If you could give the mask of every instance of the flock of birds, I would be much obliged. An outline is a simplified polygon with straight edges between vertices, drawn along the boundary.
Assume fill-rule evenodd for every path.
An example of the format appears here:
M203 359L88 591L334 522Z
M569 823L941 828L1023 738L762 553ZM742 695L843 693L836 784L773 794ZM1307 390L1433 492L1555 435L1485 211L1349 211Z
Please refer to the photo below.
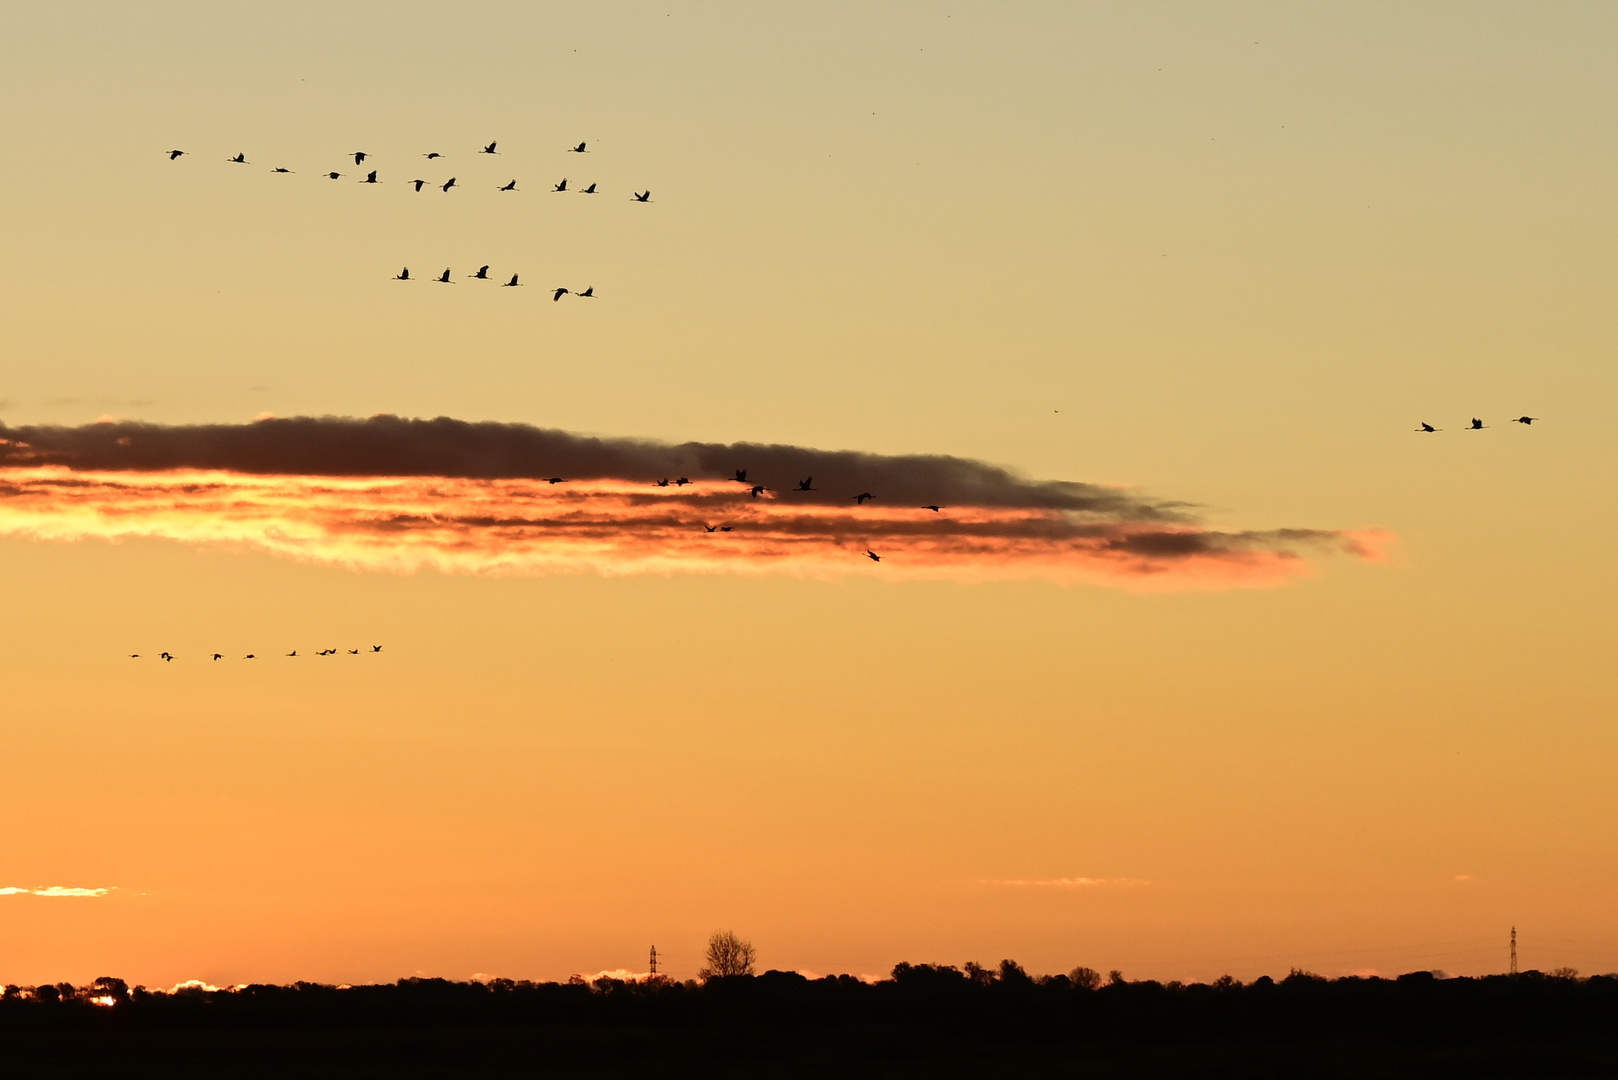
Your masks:
M1474 417L1470 420L1470 424L1463 430L1484 430L1487 426L1482 419ZM1434 433L1444 430L1422 421L1419 427L1414 430L1420 433ZM1507 421L1528 426L1539 418L1528 416L1521 416Z
M418 194L431 185L446 194L460 185L457 175L441 182L417 178L404 182ZM602 193L598 182L593 182L586 186L570 188L568 178L564 177L550 187L551 193L575 193L593 195ZM582 298L594 298L594 289L592 285L581 290L558 287L553 289L553 301L560 301L566 294ZM366 186L384 183L379 177L379 170L371 169L357 182ZM345 156L353 158L355 168L362 168L372 155L365 151L354 151ZM638 203L651 203L651 190L632 191L630 201ZM243 151L225 159L227 164L252 165ZM483 146L476 152L481 155L499 155L497 140ZM455 284L449 267L441 275L427 279L436 283ZM329 170L319 174L336 182L351 174L338 170ZM517 181L514 177L507 184L494 186L497 192L518 192ZM587 142L582 141L566 149L568 153L589 154ZM485 265L468 277L474 280L489 280L489 266ZM405 267L392 279L402 281L419 280ZM171 162L189 154L184 149L172 149L165 153ZM513 273L502 287L518 287L522 285L519 274ZM435 162L445 158L444 154L434 151L421 154L429 161ZM295 171L283 166L274 166L269 172L276 174L293 175Z
M346 651L336 648L318 650L314 655L319 656L334 656ZM175 655L167 651L163 651L156 657L166 662L171 662L176 659ZM384 648L380 645L371 645L369 652L373 654L382 652ZM226 658L223 654L215 652L211 654L211 660L216 662ZM346 654L351 655L361 655L364 650L360 649L347 649ZM283 655L287 657L296 657L301 654L295 649L288 653ZM241 658L247 660L257 659L256 654L250 653ZM130 658L141 658L141 653L128 654Z

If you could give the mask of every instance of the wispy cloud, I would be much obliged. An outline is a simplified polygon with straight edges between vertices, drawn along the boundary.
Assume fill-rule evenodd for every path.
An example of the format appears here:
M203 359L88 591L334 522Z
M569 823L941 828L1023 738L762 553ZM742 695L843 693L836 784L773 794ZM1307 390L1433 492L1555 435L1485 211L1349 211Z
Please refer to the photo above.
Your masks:
M1149 881L1132 878L1062 877L1041 879L984 879L979 883L993 886L1074 889L1113 886L1136 887L1150 885Z
M580 436L524 426L378 417L270 419L250 424L178 427L126 423L0 429L0 533L47 539L158 537L190 542L235 544L360 569L530 573L579 570L615 573L698 571L824 575L855 573L962 579L1033 576L1169 587L1276 584L1308 569L1307 555L1337 551L1374 559L1380 537L1373 533L1306 529L1223 531L1206 526L1188 506L1105 485L1028 480L996 466L948 456L888 456L755 444L668 444Z
M14 887L0 887L0 896L26 895L55 898L90 898L106 896L111 888L89 888L54 886L39 888L26 888Z

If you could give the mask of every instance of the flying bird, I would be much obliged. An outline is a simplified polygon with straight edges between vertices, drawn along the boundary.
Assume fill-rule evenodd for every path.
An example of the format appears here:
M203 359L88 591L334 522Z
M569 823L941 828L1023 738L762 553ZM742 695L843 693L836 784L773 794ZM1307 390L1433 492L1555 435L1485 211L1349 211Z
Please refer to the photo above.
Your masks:
M336 180L341 178L343 174L337 171L333 171L326 174L329 179Z
M580 142L577 146L570 148L569 152L584 153L588 152L586 148L587 144L586 142Z
M812 475L799 482L796 490L802 492L813 491L812 484Z
M665 477L656 482L656 486L664 488L668 487L670 483L669 479Z
M382 650L382 646L378 645L372 645L372 653L380 653Z
M295 650L283 655L290 657L297 657L297 650Z
M676 486L685 486L691 482L686 476L679 476L675 482Z
M159 653L161 659L166 661L170 661L174 658L171 654L166 651Z
M729 532L733 531L733 527L727 526L721 526L719 531L725 532Z
M372 170L368 173L366 178L359 183L367 184L375 184L379 182L377 179L377 171Z
M356 167L362 164L368 156L367 152L355 152L352 154Z
M875 562L881 562L882 557L868 549L866 553L866 556Z
M139 658L141 654L129 654L130 658Z
M427 182L421 179L415 179L407 182L414 186L415 192L419 193L423 188Z
M227 160L231 163L239 163L244 164L248 163L243 153L237 153L239 154Z
M717 531L718 527L704 524L704 528L706 532L711 533Z
M179 156L183 156L186 152L182 150L172 150L167 152L171 161L176 160Z
M753 485L750 490L751 492L751 497L756 499L757 497L768 489L762 485Z
M553 301L559 301L563 295L569 294L569 290L564 287L559 287L554 290L553 297Z
M422 155L429 160L433 160L442 157L442 154L437 152L429 152Z
M410 280L408 267L402 268L401 275L397 275L392 279L397 280Z
M455 283L451 280L450 273L450 268L446 267L445 271L435 280L439 283Z
M475 274L468 276L472 278L486 280L488 279L488 271L490 267L487 265L482 265Z
M560 182L553 187L553 191L558 192L566 192L568 182L567 178L563 178Z
M589 186L584 189L581 189L580 193L593 194L597 193L597 184L593 182Z
M1421 422L1419 429L1413 429L1419 432L1430 433L1435 432L1442 429L1437 429L1433 426L1425 422Z
M1473 417L1467 430L1481 430L1485 428L1483 420Z
M217 661L223 659L223 655L215 652L212 656L212 660Z
M247 659L252 659L256 658L255 654L247 654L242 658Z
M1525 426L1530 425L1538 418L1527 416L1521 416L1509 422L1516 422L1525 425Z
M927 509L938 513L942 508L940 505L934 504L928 504L919 508Z
M358 655L361 651L358 649L350 649L346 652L351 655Z
M456 177L451 177L448 181L441 186L441 190L447 193L450 189L456 185Z
M648 203L650 200L650 189L642 193L635 193L632 197L635 202Z
M514 178L508 184L498 188L499 191L517 191L516 182Z
M591 286L582 291L575 294L573 294L580 298L593 298L593 286Z
M518 287L520 284L518 279L520 275L516 274L513 274L510 280L502 285L501 287Z
M853 497L854 501L859 505L863 505L864 502L875 497L871 494L873 493L865 492Z
M732 479L736 482L745 483L747 482L747 469L736 469Z
M289 174L293 171L283 167L277 167L272 169L272 173L281 174Z
M497 152L496 147L498 142L492 142L479 151L484 154L496 154Z
M564 482L564 478L558 477L551 477L549 478L544 478L546 483L553 485Z

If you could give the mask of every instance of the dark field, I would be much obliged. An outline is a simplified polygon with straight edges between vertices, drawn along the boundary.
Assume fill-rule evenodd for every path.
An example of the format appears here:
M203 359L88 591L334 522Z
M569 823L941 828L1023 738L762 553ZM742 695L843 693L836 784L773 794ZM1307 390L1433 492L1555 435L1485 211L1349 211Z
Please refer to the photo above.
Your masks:
M1537 975L1437 981L1424 974L1392 980L1293 978L1207 986L1124 981L1084 990L1063 977L1033 981L1012 965L970 977L954 970L900 966L894 979L869 986L847 977L810 981L789 972L682 985L485 983L420 980L345 989L305 984L164 995L125 990L114 979L46 1001L13 991L0 1005L0 1066L9 1076L241 1077L674 1076L1471 1077L1618 1077L1618 978L1564 979Z

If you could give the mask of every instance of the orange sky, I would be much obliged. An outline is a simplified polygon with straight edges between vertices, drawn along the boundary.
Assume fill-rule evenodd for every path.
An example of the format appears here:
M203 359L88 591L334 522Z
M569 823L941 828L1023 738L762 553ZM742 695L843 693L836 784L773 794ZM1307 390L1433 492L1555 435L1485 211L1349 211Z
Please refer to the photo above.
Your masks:
M643 965L651 944L686 976L711 930L734 927L771 967L876 974L900 960L1120 968L1133 977L1502 969L1513 924L1525 966L1618 970L1611 599L1614 202L1617 19L1607 6L893 7L288 5L61 5L0 13L0 85L12 107L0 187L0 417L7 425L250 425L255 416L455 417L619 438L951 457L1177 507L1177 519L1077 518L1050 506L917 498L787 504L790 476L756 500L717 471L672 492L637 474L540 485L538 476L7 463L0 473L1 783L13 816L0 847L0 981L385 980L411 974L545 978ZM1191 559L1098 555L1156 528L1214 544ZM784 573L712 573L792 548ZM466 280L483 263L519 289Z

